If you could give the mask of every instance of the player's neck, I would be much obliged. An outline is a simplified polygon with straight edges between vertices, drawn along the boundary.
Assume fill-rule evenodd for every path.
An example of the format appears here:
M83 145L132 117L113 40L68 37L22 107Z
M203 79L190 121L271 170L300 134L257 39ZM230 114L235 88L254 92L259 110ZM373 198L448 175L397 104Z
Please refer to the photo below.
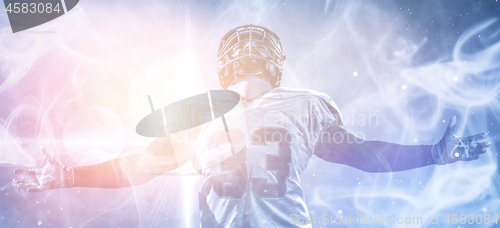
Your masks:
M272 89L272 87L269 81L255 76L248 76L234 84L230 85L228 89L236 92L239 93L242 98L246 100L252 100L258 97L259 97Z

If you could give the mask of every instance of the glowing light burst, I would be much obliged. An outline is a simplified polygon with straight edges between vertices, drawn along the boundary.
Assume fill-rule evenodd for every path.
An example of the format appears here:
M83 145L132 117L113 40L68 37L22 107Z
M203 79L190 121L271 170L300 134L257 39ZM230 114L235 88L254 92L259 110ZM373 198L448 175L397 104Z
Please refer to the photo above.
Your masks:
M283 85L316 89L326 92L334 98L345 118L346 127L354 133L362 132L366 138L409 144L432 144L440 138L451 114L459 114L459 129L464 135L487 131L492 135L498 134L500 116L499 87L500 49L498 20L489 18L471 19L474 12L462 13L460 6L475 7L464 1L452 9L440 9L429 2L415 7L399 2L332 1L320 2L235 1L231 2L194 1L190 2L168 1L121 2L84 0L64 17L25 33L7 34L6 14L0 18L0 105L0 168L3 173L11 173L14 165L34 166L41 157L36 148L42 144L67 166L90 164L125 154L138 153L152 140L135 135L135 124L150 111L146 95L151 95L156 108L218 86L215 62L219 40L225 32L236 26L253 23L269 27L280 36L287 56ZM311 216L328 214L345 216L358 213L389 216L421 216L426 219L429 214L499 212L499 206L496 144L478 161L385 174L370 174L313 158L302 176L302 183ZM69 189L49 191L23 199L8 185L13 177L9 174L2 175L0 185L0 224L23 227L46 226L62 227L121 226L147 227L170 226L194 227L199 223L197 195L200 179L189 163L174 172L162 175L141 186L125 189ZM377 115L377 124L357 124L360 116ZM423 21L412 17L431 10L437 17Z

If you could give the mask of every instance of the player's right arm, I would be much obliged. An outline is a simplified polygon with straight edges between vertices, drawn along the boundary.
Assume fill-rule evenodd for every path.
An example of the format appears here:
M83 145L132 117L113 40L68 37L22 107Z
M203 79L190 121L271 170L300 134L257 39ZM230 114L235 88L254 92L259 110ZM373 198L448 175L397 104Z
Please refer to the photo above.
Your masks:
M137 154L119 157L115 159L94 165L75 167L65 167L59 162L51 156L47 150L41 147L41 150L45 157L47 163L41 170L40 168L27 170L23 169L16 170L15 173L20 175L14 178L13 184L23 190L30 192L37 192L45 190L57 188L80 187L109 188L120 188L143 184L161 174L172 170L186 163L189 159L189 153L181 153L175 154L169 137L156 138L146 149Z
M482 133L470 136L460 137L454 135L456 123L456 117L453 117L441 140L437 143L432 145L402 145L379 141L366 141L355 136L344 129L340 126L336 125L330 127L324 132L315 149L315 154L324 160L334 163L345 164L366 172L391 172L407 170L426 166L436 164L442 165L459 161L468 161L478 159L480 154L485 153L490 144L490 142L480 142L487 137L487 133Z

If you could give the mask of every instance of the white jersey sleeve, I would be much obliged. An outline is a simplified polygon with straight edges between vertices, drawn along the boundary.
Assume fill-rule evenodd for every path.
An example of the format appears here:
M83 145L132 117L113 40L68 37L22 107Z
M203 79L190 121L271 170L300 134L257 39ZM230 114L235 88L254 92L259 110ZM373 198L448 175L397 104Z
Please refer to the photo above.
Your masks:
M320 138L323 131L330 126L338 125L341 126L343 125L342 118L341 114L337 106L331 97L324 93L316 92L312 102L311 115L310 113L312 123L311 126L313 128L310 132L312 133L310 137L308 149L314 150L315 146ZM314 151L311 152L314 153Z

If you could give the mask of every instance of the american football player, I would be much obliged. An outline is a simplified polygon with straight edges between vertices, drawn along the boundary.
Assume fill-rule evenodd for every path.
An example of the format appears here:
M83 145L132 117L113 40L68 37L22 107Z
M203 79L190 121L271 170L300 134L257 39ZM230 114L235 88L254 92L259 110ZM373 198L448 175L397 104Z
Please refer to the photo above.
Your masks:
M219 49L217 67L220 84L223 89L235 91L242 96L237 108L226 115L228 131L224 131L222 122L215 120L203 126L189 141L181 152L175 151L172 137L157 138L139 154L120 157L100 164L80 167L65 167L51 156L47 150L40 148L46 157L47 163L42 169L16 170L14 184L24 191L35 192L58 188L83 187L106 188L119 188L142 184L156 177L149 173L166 173L184 164L190 160L204 179L200 192L201 227L308 227L308 224L292 224L289 218L292 213L302 217L309 217L308 211L299 177L313 155L329 162L343 164L368 172L397 172L435 164L440 165L477 159L490 146L489 142L479 142L487 137L486 133L463 137L455 136L456 117L452 117L442 139L434 145L401 145L379 141L368 141L357 137L343 128L341 114L335 103L327 94L312 90L284 88L280 86L285 57L279 37L269 29L254 25L246 25L232 29L222 38Z

